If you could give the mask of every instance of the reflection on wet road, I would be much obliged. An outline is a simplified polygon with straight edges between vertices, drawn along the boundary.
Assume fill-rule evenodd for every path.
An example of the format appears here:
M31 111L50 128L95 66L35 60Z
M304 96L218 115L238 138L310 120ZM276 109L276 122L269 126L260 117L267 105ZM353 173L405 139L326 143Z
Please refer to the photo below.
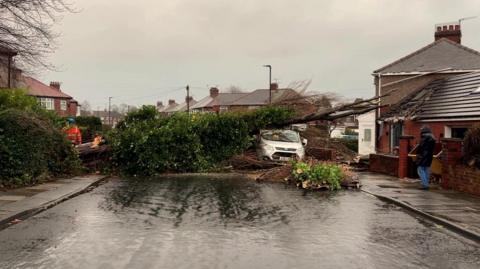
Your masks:
M443 228L422 221L398 208L384 203L361 192L311 193L304 195L297 189L277 184L259 184L234 179L222 180L203 178L174 179L162 178L138 181L114 180L88 193L72 199L8 229L0 231L0 268L480 268L480 252L479 245L449 232Z

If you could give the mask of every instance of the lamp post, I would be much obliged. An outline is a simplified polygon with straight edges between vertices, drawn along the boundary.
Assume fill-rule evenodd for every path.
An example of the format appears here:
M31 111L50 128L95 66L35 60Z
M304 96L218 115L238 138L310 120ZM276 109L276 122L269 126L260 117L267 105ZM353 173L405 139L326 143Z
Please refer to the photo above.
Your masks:
M190 89L189 85L186 86L187 96L186 102L187 106L187 113L189 116L190 112L190 96L189 91L190 93Z
M272 76L272 66L270 65L264 65L264 67L269 68L269 104L273 103L272 102L272 84L271 80Z
M108 111L108 122L111 127L112 122L111 119L111 99L114 97L109 97L108 100L109 98Z

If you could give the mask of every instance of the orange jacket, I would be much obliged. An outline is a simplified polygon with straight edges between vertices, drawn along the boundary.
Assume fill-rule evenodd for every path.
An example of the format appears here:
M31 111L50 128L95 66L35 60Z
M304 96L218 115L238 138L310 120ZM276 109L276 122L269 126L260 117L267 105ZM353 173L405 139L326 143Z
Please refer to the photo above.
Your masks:
M73 126L65 130L66 135L67 133L67 137L73 144L77 145L82 144L82 138L80 129L76 126Z

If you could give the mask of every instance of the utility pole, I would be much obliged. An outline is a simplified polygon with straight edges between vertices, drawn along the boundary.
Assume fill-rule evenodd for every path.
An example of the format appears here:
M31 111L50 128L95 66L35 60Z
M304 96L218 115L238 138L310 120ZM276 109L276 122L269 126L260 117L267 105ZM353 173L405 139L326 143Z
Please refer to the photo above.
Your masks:
M111 101L112 97L109 97L108 112L108 120L110 127L111 125Z
M187 114L190 114L190 100L189 89L190 91L189 85L186 86L187 96L187 101L186 99L187 107Z
M270 65L265 65L263 66L269 68L269 104L273 103L272 102L272 66Z

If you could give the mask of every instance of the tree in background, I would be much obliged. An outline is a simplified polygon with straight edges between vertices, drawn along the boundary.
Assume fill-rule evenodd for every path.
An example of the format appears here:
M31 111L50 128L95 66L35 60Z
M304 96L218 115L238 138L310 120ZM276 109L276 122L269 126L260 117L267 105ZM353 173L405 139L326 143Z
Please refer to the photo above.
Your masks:
M55 50L55 40L58 35L53 30L53 26L60 18L61 14L72 11L71 5L64 0L0 0L0 46L4 47L17 52L23 65L33 67L53 68L45 60L46 56Z
M84 115L90 115L92 113L91 104L86 100L81 103L81 114Z

